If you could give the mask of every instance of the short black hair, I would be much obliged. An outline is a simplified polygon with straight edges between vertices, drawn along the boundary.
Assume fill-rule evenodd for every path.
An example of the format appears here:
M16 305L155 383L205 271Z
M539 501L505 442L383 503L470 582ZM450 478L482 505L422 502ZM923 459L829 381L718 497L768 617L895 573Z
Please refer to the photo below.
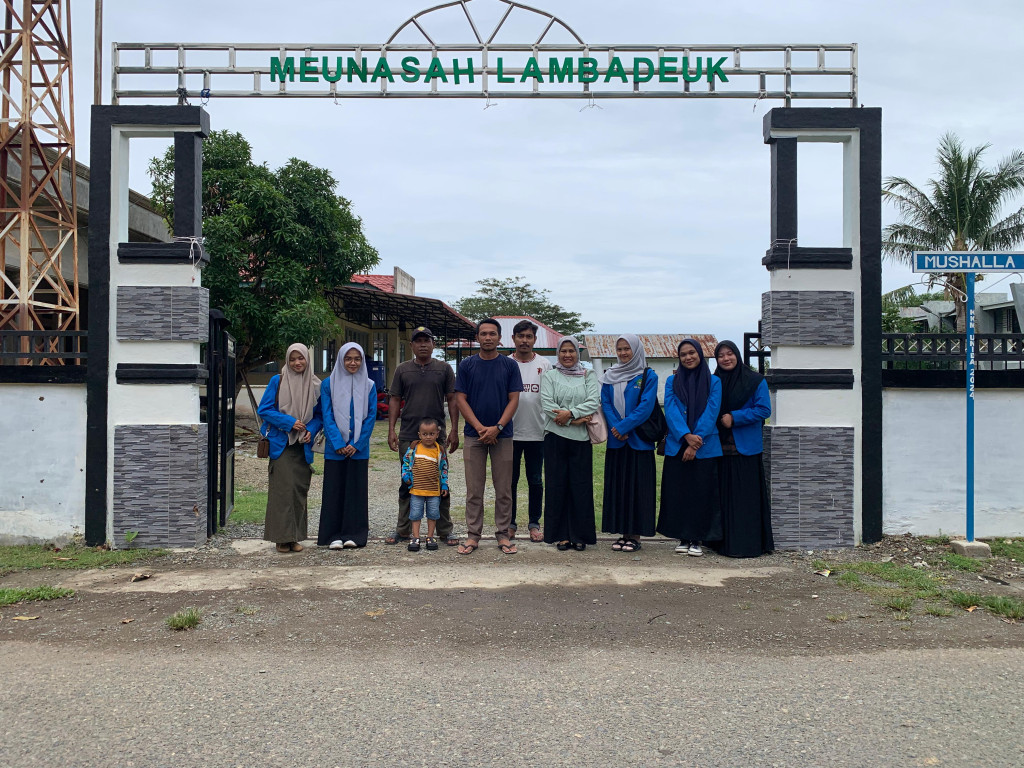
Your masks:
M484 318L477 323L476 332L479 335L480 330L483 325L489 324L494 325L497 329L500 336L501 333L501 325L496 319L492 318Z
M440 425L437 419L430 417L426 417L420 420L418 429L422 429L424 426L431 427L435 427L440 429Z
M530 330L536 338L539 329L537 325L528 320L524 319L515 324L513 328L513 334L518 334Z

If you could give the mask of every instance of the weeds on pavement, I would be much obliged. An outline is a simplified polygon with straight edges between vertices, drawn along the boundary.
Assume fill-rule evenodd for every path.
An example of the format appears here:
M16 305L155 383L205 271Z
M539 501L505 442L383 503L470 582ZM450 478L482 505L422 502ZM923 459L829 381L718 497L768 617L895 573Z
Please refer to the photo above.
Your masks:
M200 610L193 607L189 607L177 612L165 620L166 625L171 629L179 631L192 629L198 625L202 619L202 614Z
M10 588L0 589L0 606L6 606L22 602L54 600L74 595L74 590L47 586L42 586L28 589Z
M167 553L163 549L133 549L115 550L87 547L74 543L61 549L40 545L0 546L0 572L8 572L46 568L59 569L86 569L113 566L127 565L160 557Z

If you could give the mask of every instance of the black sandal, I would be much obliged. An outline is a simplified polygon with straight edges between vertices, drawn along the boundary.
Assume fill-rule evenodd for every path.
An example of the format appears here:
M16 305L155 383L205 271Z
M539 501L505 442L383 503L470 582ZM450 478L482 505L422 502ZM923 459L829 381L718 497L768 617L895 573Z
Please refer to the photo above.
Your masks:
M572 546L571 542L566 541L564 542L559 542L555 545L558 551L566 551L573 547Z
M626 552L630 552L628 553L639 551L642 547L641 543L635 539L626 539L621 551Z
M571 545L574 550L581 552L586 550L587 545L584 543L576 543Z
M627 540L624 538L618 538L611 546L612 551L622 551L625 544L627 544Z
M416 552L420 551L420 538L411 538L406 549L410 552Z
M426 549L430 551L434 551L438 550L438 543L434 537L427 537L426 542Z

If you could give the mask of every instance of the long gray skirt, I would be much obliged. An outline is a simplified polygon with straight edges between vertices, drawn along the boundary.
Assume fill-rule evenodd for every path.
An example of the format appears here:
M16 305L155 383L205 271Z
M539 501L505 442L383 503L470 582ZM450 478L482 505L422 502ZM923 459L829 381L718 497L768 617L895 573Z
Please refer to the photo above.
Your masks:
M297 443L286 447L280 457L269 461L269 487L264 536L264 540L280 544L303 541L308 537L307 526L308 522L307 497L313 469L306 462L303 445Z

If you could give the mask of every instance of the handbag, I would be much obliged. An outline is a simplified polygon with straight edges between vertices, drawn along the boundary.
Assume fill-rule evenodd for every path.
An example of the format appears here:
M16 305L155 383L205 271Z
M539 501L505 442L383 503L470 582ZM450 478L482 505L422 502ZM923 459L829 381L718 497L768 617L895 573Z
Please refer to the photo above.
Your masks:
M261 437L257 443L257 450L256 454L257 458L264 459L269 458L270 454L270 448L269 439L266 437Z
M600 406L597 411L589 417L591 418L586 424L587 431L591 444L596 445L606 442L608 438L608 427Z
M667 423L661 406L656 399L650 416L642 423L635 428L634 433L646 442L656 444L667 435ZM641 393L645 389L649 368L645 368L641 381Z
M321 430L313 439L311 447L312 452L321 454L325 454L325 432Z

